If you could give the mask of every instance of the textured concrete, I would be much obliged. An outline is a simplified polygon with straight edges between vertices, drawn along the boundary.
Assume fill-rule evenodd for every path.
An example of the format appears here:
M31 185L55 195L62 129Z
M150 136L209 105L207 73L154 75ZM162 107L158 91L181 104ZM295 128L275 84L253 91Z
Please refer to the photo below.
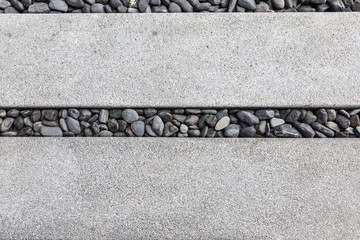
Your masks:
M357 63L360 58L360 40L359 13L352 13L238 14L123 14L99 15L95 14L31 15L0 15L0 87L0 102L2 107L55 106L110 106L125 106L140 107L144 106L229 107L301 106L350 107L360 106L360 69Z
M89 138L0 138L0 239L67 239L261 239L360 239L360 180L359 141L355 139L311 139L286 140L276 139L154 139L136 138L116 139Z

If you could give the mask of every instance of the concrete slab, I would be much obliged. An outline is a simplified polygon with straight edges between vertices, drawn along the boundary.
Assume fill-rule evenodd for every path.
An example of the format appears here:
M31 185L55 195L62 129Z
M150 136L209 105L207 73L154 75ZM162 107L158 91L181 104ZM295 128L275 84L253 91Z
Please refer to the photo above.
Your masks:
M164 107L284 107L355 107L360 105L360 69L357 63L360 58L360 28L354 27L360 23L360 13L354 13L236 14L115 14L9 15L0 15L0 44L1 50L0 65L1 107L66 107L70 106L89 107L141 107L145 106Z
M360 239L360 180L359 141L355 139L313 140L302 139L294 140L268 139L159 139L133 138L129 139L71 138L0 138L0 238L55 239L252 239Z

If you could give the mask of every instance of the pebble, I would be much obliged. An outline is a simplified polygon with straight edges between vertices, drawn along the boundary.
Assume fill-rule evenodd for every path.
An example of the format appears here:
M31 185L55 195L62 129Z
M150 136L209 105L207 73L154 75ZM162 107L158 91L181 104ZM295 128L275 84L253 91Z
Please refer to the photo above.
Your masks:
M105 12L104 7L104 5L99 3L94 3L96 4L91 5L90 9L91 13L103 13Z
M70 6L74 8L80 8L84 7L85 3L81 0L65 0L66 3Z
M63 133L61 129L59 128L61 127L52 127L42 126L40 129L40 133L42 136L53 137L62 137L63 135Z
M59 120L59 124L61 128L64 132L68 132L69 130L67 126L66 121L64 118L62 118Z
M6 110L2 109L0 109L0 118L5 118L7 115Z
M109 118L109 111L105 109L101 109L99 115L99 122L102 123L107 123L107 122Z
M339 124L340 128L345 129L349 127L351 123L349 119L342 115L338 114L335 120L336 123Z
M143 121L136 121L132 123L131 124L131 129L134 134L138 137L142 137L144 135L145 131L145 125Z
M44 110L42 111L42 115L46 120L53 121L57 120L58 116L58 110L50 109L48 110Z
M208 126L205 126L201 129L200 133L200 137L206 137L209 127Z
M230 123L230 118L227 116L222 117L218 122L217 122L215 126L215 130L218 131L223 129L227 127Z
M120 132L124 132L127 126L127 122L123 120L119 120L117 121L119 125L119 130Z
M81 109L83 110L80 110L80 114L78 120L81 121L87 121L91 118L92 114L90 110L85 109ZM65 117L62 118L66 118L67 117L67 113Z
M295 123L295 128L300 132L303 137L308 138L313 138L315 136L315 132L311 127L311 126L305 123L297 123L296 125Z
M189 126L194 125L196 125L197 121L198 123L199 117L195 115L190 115L186 117L184 123L185 121L185 124Z
M113 137L126 137L126 133L124 132L117 132L113 134Z
M113 133L107 130L104 130L100 132L99 136L102 137L112 137L113 135Z
M253 126L259 123L259 118L253 114L247 111L242 111L244 110L240 111L237 114L238 119L243 122L249 126Z
M151 125L146 125L145 128L146 135L147 134L152 137L156 137L157 136L152 129L152 126Z
M145 117L148 118L154 116L157 112L157 110L155 109L145 109L144 112Z
M205 120L207 124L211 127L215 127L216 123L217 123L217 119L215 115L209 115Z
M41 127L43 126L42 123L43 122L38 121L40 122L35 122L33 125L33 130L36 132L40 132Z
M67 117L66 119L66 123L69 130L70 131L74 133L75 134L80 134L81 130L79 121L71 117Z
M355 128L354 131L355 135L358 137L360 137L360 126L359 126Z
M291 127L291 124L289 127L289 124L285 124L278 126L274 128L274 135L278 137L291 138L300 138L301 136L301 134L295 129Z
M338 111L340 112L339 113L346 117L346 118L350 118L350 115L346 110L342 109Z
M187 136L194 137L199 137L201 133L200 130L194 129L196 130L188 130L187 134L189 135Z
M270 121L270 125L273 129L274 128L283 124L285 124L285 120L284 120L280 118L272 118Z
M350 123L351 127L356 128L358 126L360 126L360 119L359 115L352 115L350 118Z
M315 122L311 124L311 126L313 129L322 133L329 137L333 137L334 135L334 131L319 123L319 122Z
M21 137L25 137L25 136L27 137L32 136L34 132L33 131L31 127L26 127L22 129L18 132L17 131L17 136Z
M30 121L30 117L25 117L24 120L24 125L28 127L33 127L33 124L31 120Z
M94 115L90 118L88 120L89 124L90 123L97 121L99 116L100 115L96 114Z
M254 0L238 0L237 3L239 6L249 10L255 10L256 8L256 4Z
M48 4L44 3L40 2L42 3L35 3L31 5L28 9L28 12L31 13L49 13L50 11Z
M179 129L170 122L168 122L165 124L164 131L164 136L167 137L171 136L177 132L178 132Z
M215 115L217 119L219 119L223 118L223 117L228 115L228 110L227 109L223 109L221 110Z
M200 129L203 129L201 128L205 127L206 123L206 118L210 115L208 114L204 114L204 115L200 117L197 124Z
M351 116L356 115L360 113L360 109L355 109L353 110L349 113ZM1 110L0 109L0 111L1 111Z
M69 109L68 111L68 115L73 118L76 119L78 119L80 115L80 111L79 111L76 109Z
M15 119L14 124L14 125L17 130L21 130L24 126L24 121L23 117L19 116Z
M162 136L164 129L164 123L160 117L159 116L155 116L152 123L152 129L157 136Z
M173 118L171 114L167 112L160 112L158 115L162 120L164 123L169 122L173 119L171 118Z
M122 111L122 118L128 123L132 123L138 120L139 117L137 112L135 110L131 109L126 109Z
M254 136L256 133L255 127L244 127L246 128L241 128L240 131L240 136L243 137L254 137Z
M306 115L302 121L305 123L310 125L311 124L317 120L317 118L311 110L308 110L306 114Z
M6 117L2 122L0 127L0 131L3 132L9 131L13 124L15 120L15 119L10 117Z
M334 122L327 122L326 121L325 126L336 132L340 132L341 130L338 125Z
M337 113L335 109L326 109L326 110L328 117L328 121L334 121L336 119Z
M297 109L293 109L293 111L292 109L286 117L285 120L286 123L292 123L292 124L296 123L299 119L301 115L301 111Z
M108 119L107 126L109 131L114 132L112 133L118 132L119 128L119 126L118 122L114 119L110 119L109 121Z
M187 133L188 129L188 126L184 124L181 124L180 127L180 132L183 133Z
M240 130L240 125L236 124L231 124L227 126L224 130L224 135L225 137L234 138L239 136ZM216 131L214 134L215 135Z
M260 120L267 120L273 118L274 118L275 113L274 112L273 110L265 110L261 109L263 110L257 110L255 113L255 114L259 119Z
M283 0L272 0L272 2L273 6L277 9L283 9L285 6L285 1Z
M5 9L11 6L11 3L9 1L5 0L0 0L0 9Z
M68 10L68 6L64 0L50 0L49 7L50 9L62 12L67 12Z
M7 115L8 117L12 117L15 118L19 116L20 112L19 110L15 109L10 109L9 111L8 109Z

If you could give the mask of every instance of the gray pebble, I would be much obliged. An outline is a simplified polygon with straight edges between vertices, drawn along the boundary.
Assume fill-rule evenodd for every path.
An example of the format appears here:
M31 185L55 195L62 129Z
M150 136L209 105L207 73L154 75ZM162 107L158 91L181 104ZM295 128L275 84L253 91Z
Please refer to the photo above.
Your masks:
M43 127L42 122L38 121L39 122L35 122L33 125L33 130L36 132L40 132L41 127Z
M256 12L269 12L270 10L270 8L268 4L264 2L260 2L260 3L256 5L255 13Z
M255 10L256 8L256 4L254 0L238 0L237 2L239 6L249 10Z
M297 109L292 109L294 110L291 110L289 114L286 116L285 121L285 122L294 124L295 123L298 121L301 115L301 111Z
M257 134L264 135L266 130L266 126L267 122L264 120L262 121L257 125L256 126L256 130ZM280 119L283 121L285 120Z
M227 126L224 130L224 136L227 137L234 138L239 136L240 130L240 125L236 124L231 124Z
M303 137L309 138L313 138L315 136L315 132L311 127L311 126L305 123L297 123L296 125L295 123L295 128L301 133Z
M206 120L206 123L210 126L208 127L213 127L211 128L215 127L216 123L217 123L217 119L215 115L210 115L206 118L205 122Z
M3 13L8 14L14 14L19 13L18 10L13 7L9 7L5 9L4 9Z
M359 126L355 128L354 132L357 137L360 137L360 126Z
M179 131L178 136L179 137L187 137L190 136L186 133L180 133Z
M0 0L0 9L5 9L11 6L11 3L9 1L5 0Z
M100 131L101 130L108 130L108 128L106 124L99 124Z
M201 113L201 109L185 109L185 114L200 114Z
M31 5L28 9L29 13L49 13L50 11L48 4L44 3L35 3Z
M80 111L76 109L72 109L74 108L68 110L68 115L71 117L75 119L78 119L80 115Z
M114 119L111 119L107 121L107 124L108 130L114 133L119 131L119 126L118 122Z
M19 110L15 109L11 109L7 111L7 115L8 117L12 117L15 118L19 116L20 112Z
M334 122L327 122L326 121L325 126L336 132L340 132L341 130L339 126Z
M301 134L295 129L291 127L292 126L288 124L284 124L279 126L278 126L274 128L274 135L278 137L293 138L300 138L301 136Z
M45 119L50 121L54 121L57 120L58 116L58 110L52 109L47 109L49 110L44 110L43 109L42 114L44 118ZM34 110L33 114L35 112Z
M203 114L211 114L216 115L217 114L217 110L213 109L202 109L201 112Z
M19 11L21 12L25 10L25 7L24 6L20 1L16 0L9 0L13 7Z
M335 120L336 123L340 125L339 126L343 129L345 129L349 127L350 125L351 124L349 119L342 115L338 114Z
M62 118L59 120L59 124L61 128L64 132L68 132L69 130L67 126L66 121L64 118Z
M61 109L59 112L58 116L61 118L65 118L65 120L68 116L68 114L67 109Z
M168 11L166 7L164 6L154 6L151 8L152 12L157 13L167 13Z
M80 8L84 7L85 3L81 0L65 0L66 3L70 6L76 8Z
M26 127L22 129L17 133L17 136L22 137L28 136L32 136L34 132L33 131L31 127Z
M23 110L19 113L24 117L26 117L30 115L31 114L31 110Z
M122 2L119 0L110 0L109 3L111 7L115 9L120 6L123 6Z
M112 137L113 135L113 133L107 130L104 130L100 132L99 135L101 137Z
M358 126L360 126L360 119L359 115L352 115L350 118L350 123L351 127L356 128Z
M55 127L59 127L59 123L56 121L49 121L44 119L43 121L42 119L42 124L45 126Z
M206 114L202 115L199 119L197 124L200 129L203 129L201 128L205 127L206 123L206 119L209 115L210 114Z
M81 121L80 124L81 130L84 130L86 128L90 128L91 124L87 122L83 121Z
M240 110L237 114L238 119L246 124L250 126L254 126L259 123L259 118L253 114L247 111Z
M350 115L351 116L356 115L360 113L360 109L357 109L353 110L349 113Z
M154 116L157 112L157 110L155 109L145 109L144 112L145 117L148 118Z
M273 110L261 109L263 110L257 110L255 113L255 114L259 119L260 120L267 120L273 118L275 114Z
M194 137L199 137L200 135L200 130L194 129L196 130L188 130L187 134L189 135L187 136Z
M123 120L119 120L117 121L119 125L119 130L120 132L124 132L125 131L127 126L127 122Z
M207 137L211 138L215 137L216 133L215 129L211 128L208 129Z
M92 137L93 135L93 133L91 129L87 128L85 129L84 130L84 136L87 137Z
M151 125L146 125L145 128L146 135L147 134L152 137L156 137L157 135L156 134L152 129Z
M135 110L131 109L126 109L122 111L122 118L128 123L132 123L138 120L139 117L137 112Z
M328 121L328 117L327 112L326 110L322 108L322 109L317 110L316 113L317 119L316 121L322 124L324 124Z
M55 137L62 137L63 135L63 133L61 129L59 128L61 127L52 127L42 126L40 129L40 133L42 136Z
M90 110L85 109L81 109L80 112L80 114L78 120L81 121L87 121L91 118L92 114ZM65 118L67 117L62 117Z
M145 125L143 121L136 121L132 123L131 124L131 129L134 134L138 137L142 137L144 135L145 131Z
M86 121L89 121L87 122L91 123L97 121L99 116L100 115L96 114L94 115Z
M21 130L24 126L24 120L22 116L19 116L15 119L14 124L14 125L17 130Z
M166 112L159 112L158 115L162 120L164 123L171 121L173 117L172 116L170 113Z
M91 13L103 13L105 12L104 7L104 5L99 3L94 3L96 4L91 5L90 9Z
M138 9L134 8L128 8L127 11L129 13L139 13ZM130 132L127 134L132 134Z
M311 126L313 129L322 133L329 137L333 137L334 135L334 131L333 131L325 126L319 123L319 122L315 122L311 124Z
M328 137L324 134L318 131L315 131L315 136L319 138L326 138Z
M160 6L161 4L161 0L150 0L150 2L149 3L154 6Z
M113 137L126 137L126 133L124 132L117 132L113 134Z
M313 113L311 110L308 110L305 117L303 118L305 119L302 119L303 122L310 125L311 124L317 120L317 118Z
M328 117L328 121L334 121L336 118L337 114L335 109L326 109L326 110Z
M346 110L342 109L338 111L340 112L339 113L347 118L350 118L350 115Z
M200 137L206 137L209 127L208 126L205 126L201 129L200 133Z
M246 128L241 128L240 131L240 137L254 137L256 133L255 127L244 127Z
M101 109L99 115L99 122L102 123L107 123L107 122L109 118L109 110L103 109Z
M163 136L167 137L171 136L176 133L177 133L179 129L170 122L167 122L165 125L164 129L164 133Z
M152 129L157 136L162 136L164 129L164 123L160 117L159 116L155 116L152 123Z
M279 9L283 9L285 6L285 1L283 0L272 0L272 3L275 8Z
M173 116L173 118L182 123L186 121L184 120L188 117L185 115L175 114L171 115Z
M6 117L2 122L0 127L0 131L2 132L6 132L9 131L13 124L15 120L15 119L10 117Z
M81 130L79 121L71 117L67 117L66 119L66 123L68 127L69 131L73 132L75 134L80 134Z
M227 109L223 109L217 112L219 113L216 114L216 118L219 119L223 118L223 117L228 115L228 110Z
M145 12L149 5L149 0L138 0L137 2L137 6L140 13L141 11L141 13Z
M185 120L185 124L189 126L194 125L196 125L199 119L199 117L195 115L191 115L187 116Z
M24 120L24 125L28 127L32 127L33 125L33 124L30 119L30 117L25 117Z
M96 136L98 136L100 133L100 127L98 123L97 122L93 122L92 124L91 122L91 127L90 127L92 131L95 135Z
M50 0L49 7L50 9L62 12L67 12L68 10L68 6L64 0Z
M327 2L326 2L329 6L331 10L337 12L341 12L345 10L345 6L342 0L327 0Z

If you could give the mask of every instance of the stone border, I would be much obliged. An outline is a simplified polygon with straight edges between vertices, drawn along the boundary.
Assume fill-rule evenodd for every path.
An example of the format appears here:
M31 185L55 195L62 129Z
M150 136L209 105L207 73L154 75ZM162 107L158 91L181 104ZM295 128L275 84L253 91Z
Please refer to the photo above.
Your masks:
M108 137L233 137L259 138L257 137L314 138L340 137L338 138L360 137L360 109L345 110L327 109L257 109L253 110L245 109L156 109L152 108L138 109L26 109L22 110L16 109L0 109L0 136L24 136L69 137L80 136L91 137L95 136Z

